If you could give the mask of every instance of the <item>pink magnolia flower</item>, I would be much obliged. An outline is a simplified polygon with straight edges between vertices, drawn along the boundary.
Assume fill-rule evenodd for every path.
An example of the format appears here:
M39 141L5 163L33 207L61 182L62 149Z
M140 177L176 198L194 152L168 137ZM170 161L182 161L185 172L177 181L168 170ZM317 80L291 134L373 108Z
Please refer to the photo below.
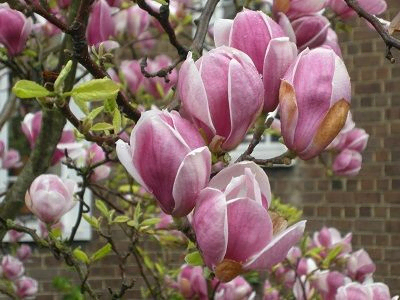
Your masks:
M14 280L21 276L24 272L24 267L22 262L18 259L10 255L4 255L1 264L2 275L6 278L10 280Z
M278 290L272 287L271 283L267 280L266 280L264 284L264 291L263 289L264 294L262 299L265 300L279 300L281 299Z
M333 149L342 149L345 142L347 133L351 131L351 130L355 128L355 124L352 118L351 112L349 110L345 124L339 133L331 143L326 149L328 150Z
M181 67L179 74L178 89L180 98L182 102L182 113L197 127L203 131L209 142L213 144L212 148L218 151L228 151L236 147L243 139L247 131L252 125L261 111L263 103L263 83L251 60L244 52L223 46L212 50L194 62L190 53Z
M341 254L346 254L352 251L351 239L352 241L352 233L348 233L343 238L340 233L337 229L332 227L328 228L324 226L320 231L314 232L311 247L321 247L325 248L329 250L336 248L337 246L341 246ZM324 250L321 255L325 255L328 253Z
M348 114L351 94L350 79L343 61L331 49L318 48L311 50L307 49L300 53L296 60L290 67L282 80L280 91L280 115L282 135L286 146L302 159L307 160L316 156L326 148L338 134L344 125Z
M354 128L342 136L343 141L335 148L338 150L342 150L346 149L353 150L359 152L360 152L364 151L366 147L368 142L369 136L364 129L360 128Z
M16 253L16 256L22 261L24 261L30 258L32 254L32 251L30 246L26 244L22 244L18 249Z
M87 166L91 166L102 161L106 158L106 156L103 150L100 146L95 143L94 143L87 149L86 156L86 164ZM91 175L90 176L90 180L94 182L102 180L108 177L111 171L111 167L105 164L104 164L99 166L98 166L94 169L93 170Z
M37 294L38 290L38 282L34 279L30 277L24 276L23 276L17 280L15 284L16 284L16 292L18 296L22 299L27 299L33 297Z
M137 92L139 88L142 84L144 77L142 73L141 72L140 62L136 60L132 60L128 61L123 61L120 66L120 71L126 83L129 90L133 95Z
M196 199L200 190L206 186L211 172L211 154L197 130L188 121L184 119L176 112L151 110L143 113L137 124L132 131L129 145L121 140L117 141L116 149L119 160L134 179L149 191L153 193L162 209L166 213L175 216L186 216L194 208Z
M78 184L72 180L68 179L63 180L56 175L48 174L44 174L37 177L33 182L26 194L25 199L26 205L31 212L43 222L47 224L54 224L58 222L63 215L73 208L76 202L72 199Z
M166 82L165 78L158 77L154 77L150 78L143 77L142 82L145 90L149 93L156 99L161 99L165 97L172 87L176 85L178 78L178 72L174 69L168 76L168 82ZM148 59L147 64L146 71L150 73L156 72L171 65L172 63L171 59L165 55L159 55L152 60Z
M116 30L117 34L122 34L126 33L129 37L137 38L149 28L151 20L151 16L144 10L137 5L133 5L128 8L120 10L113 18L115 22Z
M28 19L20 12L12 9L6 4L2 4L0 7L0 44L7 48L8 53L10 56L14 56L22 52L26 45L27 40L32 30L32 21Z
M106 0L99 0L93 4L91 13L89 17L86 34L87 40L89 45L97 45L103 42L108 40L115 35L115 24L113 19L111 15L111 9Z
M324 42L321 46L329 49L329 48L333 50L339 57L342 57L342 54L338 39L338 37L336 33L333 29L329 27L327 33L326 38Z
M356 12L346 4L345 0L327 0L327 5L340 17L345 20L357 15ZM359 5L370 14L378 15L382 13L387 9L387 5L385 0L358 0Z
M346 284L346 280L345 275L337 271L323 270L325 271L319 271L315 272L312 278L312 286L317 289L318 292L322 295L323 299L328 300L334 300L337 292L338 288Z
M332 165L332 170L335 175L342 176L354 176L358 174L361 169L362 163L362 156L359 152L349 149L345 149L339 153L335 158Z
M29 113L25 115L24 119L21 124L21 128L28 141L32 150L39 135L41 128L42 117L42 113L43 112L39 111L35 113ZM61 136L59 143L53 155L51 163L53 165L57 164L64 157L65 153L65 148L70 153L80 147L80 145L76 143L75 137L73 131L71 130L64 129Z
M250 284L241 276L237 276L237 277L230 281L225 283L220 283L217 288L215 295L214 300L243 300L254 299L255 293L252 288Z
M368 254L364 249L361 249L352 253L347 261L347 267L348 275L355 280L362 282L368 277L372 275L376 271L376 267L374 263Z
M177 279L178 288L184 299L194 299L205 300L209 299L208 296L207 282L204 276L202 267L198 266L183 265Z
M245 271L266 269L283 260L289 250L302 236L305 226L305 221L300 222L274 235L274 229L272 221L267 209L271 198L265 197L270 194L268 178L261 168L252 162L243 162L226 168L211 179L207 188L203 189L198 197L192 224L197 237L197 241L206 265L215 272L218 279L224 282L228 282Z
M294 20L292 22L293 29L296 36L296 40L297 46L299 50L303 50L307 48L315 48L322 45L326 40L330 23L328 19L321 15L315 14L313 15L307 15Z
M281 27L267 15L260 11L245 10L237 14L234 20L224 19L217 20L214 25L214 39L216 47L222 46L223 45L232 47L242 51L250 57L260 74L263 74L264 60L269 43L272 39L277 38L284 37L285 35Z
M354 300L358 299L363 300L373 300L372 297L371 292L366 286L356 282L352 282L340 287L339 288L335 297L335 300Z

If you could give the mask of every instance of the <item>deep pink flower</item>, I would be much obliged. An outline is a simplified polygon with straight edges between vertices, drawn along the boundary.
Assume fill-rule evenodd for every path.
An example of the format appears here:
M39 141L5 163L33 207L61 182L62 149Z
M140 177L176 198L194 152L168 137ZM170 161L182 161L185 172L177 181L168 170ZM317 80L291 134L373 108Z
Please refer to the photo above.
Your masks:
M347 261L347 267L348 275L355 280L362 282L368 277L372 275L376 271L376 267L374 263L368 254L364 249L361 249L352 253Z
M316 14L312 15L307 15L294 20L291 22L296 38L296 44L300 51L309 48L315 48L322 45L326 41L329 27L330 27L330 23L328 19L321 15Z
M351 94L350 79L343 61L331 49L318 48L311 50L307 49L300 53L283 78L280 89L280 114L282 135L286 146L304 160L310 159L316 156L326 148L338 134L344 125L348 114Z
M27 39L32 30L32 22L29 18L28 20L21 12L11 9L7 4L2 4L0 7L0 44L4 45L7 49L9 55L14 56L22 52L22 51L26 46Z
M354 176L358 174L361 169L362 163L362 155L357 151L352 150L348 149L345 149L339 153L335 158L332 165L332 170L335 175L342 176Z
M175 216L184 216L190 213L195 205L195 201L201 189L205 187L209 179L211 168L211 154L198 131L188 121L184 119L176 112L151 110L143 113L137 124L132 131L129 145L121 140L117 141L116 151L120 161L134 179L149 191L153 193L162 209L166 213Z
M191 299L208 300L208 293L207 284L206 280L204 276L202 267L198 266L183 265L177 279L178 288L184 299Z
M215 145L211 148L217 151L228 151L236 147L243 139L248 130L252 125L261 111L263 103L263 83L251 60L244 52L223 46L212 50L194 62L190 53L182 66L179 73L178 89L180 98L182 102L182 109L184 116L191 120L194 125L202 130L211 144Z
M19 277L24 273L24 267L22 262L18 259L10 255L4 255L1 263L1 267L2 275L6 278L10 280L15 280Z
M283 260L292 246L299 240L303 233L305 225L305 221L300 222L273 236L274 228L267 209L270 198L263 204L263 198L270 193L268 179L266 175L260 167L251 162L243 162L226 168L211 179L209 185L199 195L193 217L193 227L196 233L197 241L206 265L215 271L217 278L224 282L228 282L244 271L266 269Z
M348 19L354 16L356 16L356 12L346 4L345 0L327 0L327 4L337 15L343 19ZM358 4L366 11L371 14L378 15L382 13L387 9L387 5L385 0L358 0Z
M38 290L38 283L35 279L25 276L23 276L17 280L15 284L16 284L16 292L18 296L22 299L25 299L33 297L37 294Z
M87 40L89 45L97 45L108 40L115 35L115 23L111 15L111 9L106 0L99 0L93 4L91 13L89 17L86 34Z

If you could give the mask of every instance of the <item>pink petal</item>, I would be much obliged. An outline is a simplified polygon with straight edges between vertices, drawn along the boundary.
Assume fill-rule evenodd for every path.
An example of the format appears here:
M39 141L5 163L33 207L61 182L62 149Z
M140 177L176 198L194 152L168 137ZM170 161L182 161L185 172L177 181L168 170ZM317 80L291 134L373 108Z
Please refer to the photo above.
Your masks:
M225 19L219 19L215 21L214 26L214 38L215 46L218 47L223 45L228 46L229 46L229 42L231 29L233 24L233 20Z
M302 236L304 232L306 221L300 221L279 234L273 237L272 241L263 249L247 262L244 266L245 269L250 270L255 270L265 269L270 267L282 261L286 256L291 247L293 247L299 240Z

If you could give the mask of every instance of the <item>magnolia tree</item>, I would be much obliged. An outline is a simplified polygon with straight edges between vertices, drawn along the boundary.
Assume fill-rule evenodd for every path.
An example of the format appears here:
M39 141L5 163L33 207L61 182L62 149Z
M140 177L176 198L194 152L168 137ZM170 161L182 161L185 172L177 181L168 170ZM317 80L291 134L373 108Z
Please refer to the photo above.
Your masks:
M343 60L335 31L348 26L346 21L358 15L367 20L366 25L380 34L387 47L386 57L393 63L392 48L400 49L400 41L392 36L400 27L400 14L390 22L376 17L388 8L384 0L268 0L232 1L229 20L213 17L219 0L209 0L204 3L175 0L146 1L66 0L52 1L12 0L0 5L0 65L11 84L8 98L0 115L0 127L16 116L23 120L19 125L25 137L12 137L31 148L29 158L23 159L19 152L0 143L1 168L19 170L15 183L3 192L0 213L0 226L3 237L8 231L9 253L2 258L1 292L15 299L34 298L38 290L38 281L24 275L24 262L31 254L30 247L18 242L23 235L28 235L38 247L46 249L77 272L78 284L58 278L54 284L70 299L123 299L131 288L142 288L142 298L168 299L392 299L385 283L373 283L374 264L364 250L351 251L351 233L342 238L335 228L324 228L310 237L304 234L307 221L299 221L301 212L273 198L268 178L263 167L289 163L295 158L307 160L332 152L334 162L326 167L331 175L352 176L359 172L369 135L352 121L350 109L351 93L350 78ZM117 257L120 270L119 284L104 291L95 290L91 284L91 268L111 251ZM257 159L251 155L266 132L278 135L288 151L277 157ZM88 222L105 245L94 252L85 251L73 244L80 222ZM179 263L184 265L178 270L159 257L153 257L143 243L150 240L159 242L159 254L171 251L185 253ZM28 227L17 219L24 204L41 221L40 232ZM69 236L63 235L61 217L75 206L79 206L79 213ZM80 181L60 177L48 168L62 163L79 175ZM228 153L242 143L247 133L253 136L247 148L235 162ZM136 264L145 286L140 287L125 267L132 262ZM90 190L94 196L97 212L92 214L83 196ZM121 244L112 233L119 229L128 243Z

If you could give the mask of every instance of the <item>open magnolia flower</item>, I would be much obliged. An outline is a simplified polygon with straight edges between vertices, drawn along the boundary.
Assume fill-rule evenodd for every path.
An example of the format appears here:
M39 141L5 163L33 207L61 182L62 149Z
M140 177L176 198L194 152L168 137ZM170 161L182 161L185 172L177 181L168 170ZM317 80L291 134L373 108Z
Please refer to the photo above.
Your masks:
M193 227L195 231L199 248L202 253L206 265L214 271L218 279L224 282L228 282L243 272L250 270L260 270L269 268L285 258L289 250L302 236L305 226L305 221L301 221L285 230L280 232L276 232L279 226L274 226L275 221L270 216L267 209L271 200L270 188L267 176L261 168L252 162L242 162L228 167L216 175L199 195L193 217Z

